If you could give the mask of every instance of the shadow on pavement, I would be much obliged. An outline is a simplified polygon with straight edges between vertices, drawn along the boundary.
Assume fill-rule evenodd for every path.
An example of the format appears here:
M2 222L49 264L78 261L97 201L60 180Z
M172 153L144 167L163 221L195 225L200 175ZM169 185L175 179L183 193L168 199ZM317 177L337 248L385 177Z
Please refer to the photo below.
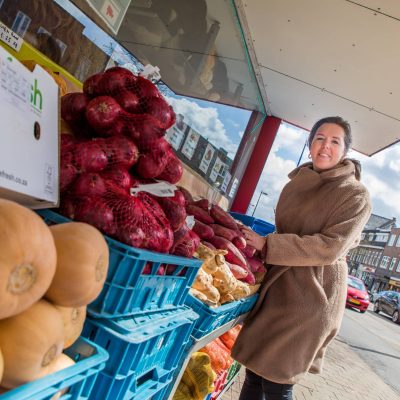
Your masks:
M363 347L350 344L345 341L341 340L340 340L341 342L346 344L350 347L356 349L363 350L361 351L366 351L377 354L389 357L400 360L400 358L399 356L395 356L391 354L386 353L371 349Z

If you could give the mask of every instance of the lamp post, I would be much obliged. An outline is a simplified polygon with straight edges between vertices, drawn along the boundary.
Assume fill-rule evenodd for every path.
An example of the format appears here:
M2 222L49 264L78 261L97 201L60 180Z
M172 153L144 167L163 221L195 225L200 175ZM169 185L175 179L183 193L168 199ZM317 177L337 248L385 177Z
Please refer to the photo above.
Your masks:
M253 210L252 215L253 217L255 212L255 211L259 203L260 199L262 195L268 195L268 193L261 191L256 204Z

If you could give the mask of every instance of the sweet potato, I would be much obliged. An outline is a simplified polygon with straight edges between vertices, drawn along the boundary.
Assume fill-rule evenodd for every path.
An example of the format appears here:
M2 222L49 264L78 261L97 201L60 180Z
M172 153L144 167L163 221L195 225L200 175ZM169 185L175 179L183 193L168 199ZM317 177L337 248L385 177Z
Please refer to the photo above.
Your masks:
M208 212L209 210L210 204L208 199L203 198L193 202L191 204L195 205L203 209Z
M226 227L233 230L238 230L238 227L233 217L222 209L222 208L215 204L211 206L210 213L211 216L217 223Z
M186 207L186 211L188 215L192 215L198 220L206 224L210 224L214 223L214 219L210 215L208 212L197 206L190 204Z
M243 282L239 281L238 281L235 289L231 294L235 299L236 300L249 296L251 292L250 287L249 285Z
M213 277L202 269L200 269L193 283L192 287L206 295L209 300L215 303L219 301L220 297L220 293L214 285L213 287Z
M237 248L237 247L225 238L216 235L209 241L218 249L227 250L228 253L225 256L226 260L231 263L238 265L242 267L246 267L246 260Z
M252 246L247 244L245 248L241 250L246 257L253 257L256 251L256 249Z
M186 205L193 203L193 198L190 192L186 189L184 187L178 186L178 188L183 195L186 201Z
M255 257L246 257L247 260L250 267L250 270L254 273L261 272L265 272L265 268L263 262L259 259Z
M249 265L248 264L243 268L246 269L248 273L244 278L240 278L239 280L250 285L252 285L256 284L256 279L252 271L251 270Z
M209 240L210 239L215 235L214 231L211 226L207 225L200 221L195 219L195 224L192 229L201 239Z
M233 238L232 243L239 249L243 251L246 248L247 244L247 243L244 237L242 236L237 236Z
M216 247L210 243L204 240L203 240L200 242L209 248L213 250L216 250Z
M211 224L210 226L214 232L216 234L214 235L220 236L225 238L231 242L238 236L237 231L235 231L219 224Z
M248 272L246 269L235 264L230 263L226 261L226 263L233 274L237 279L242 279L248 276Z

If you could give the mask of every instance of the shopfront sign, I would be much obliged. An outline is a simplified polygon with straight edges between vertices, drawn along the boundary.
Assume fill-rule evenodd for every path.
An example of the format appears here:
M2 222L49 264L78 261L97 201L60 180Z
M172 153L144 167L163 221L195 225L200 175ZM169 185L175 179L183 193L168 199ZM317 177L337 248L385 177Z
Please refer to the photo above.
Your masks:
M189 160L191 160L193 156L200 138L200 134L199 134L192 129L189 132L182 148L182 154L186 156Z
M200 163L199 169L206 174L208 170L212 159L214 155L215 151L214 147L210 144L208 144L206 148L205 152L202 159Z
M229 193L229 197L233 198L236 193L238 186L239 182L237 178L235 178L232 184L231 189Z
M223 183L222 182L221 188L222 192L226 193L227 191L227 189L232 177L230 173L227 171L225 175Z
M86 0L90 6L104 21L112 31L115 34L117 34L127 11L132 0Z
M187 126L185 122L183 122L182 118L180 118L178 113L177 120L177 122L168 130L165 136L166 140L170 143L174 150L178 151L181 145L184 138L184 135L187 129Z
M220 176L224 166L225 166L225 163L218 157L217 156L210 174L210 179L213 183L214 182L217 180L218 176Z

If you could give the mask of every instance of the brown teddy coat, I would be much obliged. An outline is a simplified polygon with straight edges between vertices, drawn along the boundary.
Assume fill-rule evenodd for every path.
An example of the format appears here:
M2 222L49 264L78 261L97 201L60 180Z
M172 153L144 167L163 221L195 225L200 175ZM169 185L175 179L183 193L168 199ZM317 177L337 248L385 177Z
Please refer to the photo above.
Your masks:
M278 383L295 384L306 372L317 373L321 371L323 357L327 346L337 333L342 321L345 305L347 286L347 267L345 256L348 250L358 244L360 234L370 215L371 209L369 195L366 189L359 181L359 163L354 160L347 159L332 169L320 172L313 171L311 162L304 164L289 174L290 181L283 189L276 208L276 233L267 236L266 251L266 262L270 265L258 301L245 323L232 351L233 357L252 371L268 380Z

